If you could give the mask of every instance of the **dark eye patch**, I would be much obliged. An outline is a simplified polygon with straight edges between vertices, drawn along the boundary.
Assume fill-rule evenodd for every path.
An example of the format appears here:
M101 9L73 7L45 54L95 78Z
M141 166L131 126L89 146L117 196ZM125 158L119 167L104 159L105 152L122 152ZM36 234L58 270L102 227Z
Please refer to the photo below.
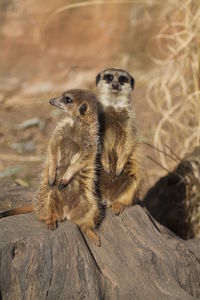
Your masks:
M121 84L128 83L128 78L126 76L122 75L120 76L119 76L118 80L120 83Z
M74 101L68 96L64 96L62 101L64 102L62 103L69 104L67 103L71 103Z
M108 83L113 81L113 75L111 74L105 74L103 77L104 81L105 79L107 83L108 81Z

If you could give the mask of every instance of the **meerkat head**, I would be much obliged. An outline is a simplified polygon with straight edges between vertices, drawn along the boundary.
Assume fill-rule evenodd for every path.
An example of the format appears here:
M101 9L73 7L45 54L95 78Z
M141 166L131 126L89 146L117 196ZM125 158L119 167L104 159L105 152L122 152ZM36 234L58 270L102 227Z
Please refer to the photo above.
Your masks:
M91 113L92 107L94 103L94 100L95 96L90 92L86 90L82 90L74 89L75 90L70 90L65 92L60 96L52 99L48 101L50 104L55 106L62 110L66 113L68 117L75 118L79 116L79 117L83 117Z
M101 99L105 98L105 101L110 101L110 102L119 100L123 97L124 98L130 98L131 93L134 88L134 79L129 73L124 70L116 68L109 68L99 73L96 77L96 83L97 89Z

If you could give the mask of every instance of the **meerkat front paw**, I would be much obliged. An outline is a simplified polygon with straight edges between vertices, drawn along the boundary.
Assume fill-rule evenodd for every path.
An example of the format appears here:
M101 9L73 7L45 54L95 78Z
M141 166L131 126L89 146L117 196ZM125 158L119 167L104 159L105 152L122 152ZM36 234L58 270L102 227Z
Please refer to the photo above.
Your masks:
M119 176L122 172L124 168L124 165L121 166L117 164L116 169L116 175Z
M120 156L122 157L118 158L116 168L116 175L119 176L122 172L124 168L127 158L124 156Z
M102 246L101 245L101 241L99 236L97 234L96 236L93 240L94 245L96 245L98 247Z
M50 187L54 186L56 179L56 174L55 174L51 176L49 175L48 179L48 183Z
M64 188L68 185L71 180L73 176L68 172L66 172L63 176L59 184L59 188L60 190Z
M68 184L68 182L67 181L62 179L59 184L58 187L59 190L61 190L65 188Z
M84 231L89 240L95 245L99 247L101 246L101 241L99 236L93 229L89 229L89 228Z
M57 228L57 222L53 222L55 223L52 223L48 225L48 229L53 231L54 230Z
M110 174L110 166L109 159L108 155L107 155L104 153L103 152L101 160L103 168L104 169L106 173Z
M49 219L48 219L45 221L49 230L55 230L57 227L57 221L52 219L53 218Z

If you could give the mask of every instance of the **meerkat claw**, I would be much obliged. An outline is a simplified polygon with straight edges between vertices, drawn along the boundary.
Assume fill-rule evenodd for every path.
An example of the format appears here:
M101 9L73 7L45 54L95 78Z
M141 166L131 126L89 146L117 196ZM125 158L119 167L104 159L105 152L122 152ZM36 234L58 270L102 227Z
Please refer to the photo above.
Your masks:
M110 158L106 157L103 153L102 158L101 160L104 171L108 174L110 174L110 166L109 159Z
M66 188L68 184L64 182L63 183L62 179L58 186L58 189L61 190L65 188L65 186Z
M53 187L55 185L56 179L54 178L52 179L48 178L48 183L50 187Z
M117 216L121 213L122 213L122 212L124 209L123 205L116 203L115 202L112 206L112 210L113 214Z
M49 224L48 227L49 230L55 230L57 227L57 223L55 222L56 223Z
M101 241L99 235L93 230L89 229L88 228L85 232L86 235L91 242L95 245L99 247L101 246Z
M106 168L104 167L105 172L109 175L110 175L110 168L108 167Z
M102 165L105 172L109 175L110 173L110 168L109 164L106 164L102 162Z
M55 221L51 219L45 221L49 230L55 230L57 227L57 221Z
M57 174L56 171L49 170L48 179L48 183L51 188L53 185L55 185L56 179Z
M117 168L116 171L116 175L118 176L122 173L123 169L123 167L119 168Z
M94 239L94 244L99 247L101 246L101 241L99 235L95 241Z

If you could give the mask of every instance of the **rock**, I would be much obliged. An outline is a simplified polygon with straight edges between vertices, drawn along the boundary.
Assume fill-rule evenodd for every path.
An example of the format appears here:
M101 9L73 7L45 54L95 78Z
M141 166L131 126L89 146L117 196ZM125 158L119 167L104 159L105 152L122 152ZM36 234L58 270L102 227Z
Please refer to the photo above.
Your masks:
M15 175L21 171L21 169L18 165L17 167L10 167L4 170L0 171L0 178L8 177L12 175Z
M29 119L16 126L16 129L21 130L22 130L32 127L41 125L40 124L40 119L38 118L31 118L33 119Z

